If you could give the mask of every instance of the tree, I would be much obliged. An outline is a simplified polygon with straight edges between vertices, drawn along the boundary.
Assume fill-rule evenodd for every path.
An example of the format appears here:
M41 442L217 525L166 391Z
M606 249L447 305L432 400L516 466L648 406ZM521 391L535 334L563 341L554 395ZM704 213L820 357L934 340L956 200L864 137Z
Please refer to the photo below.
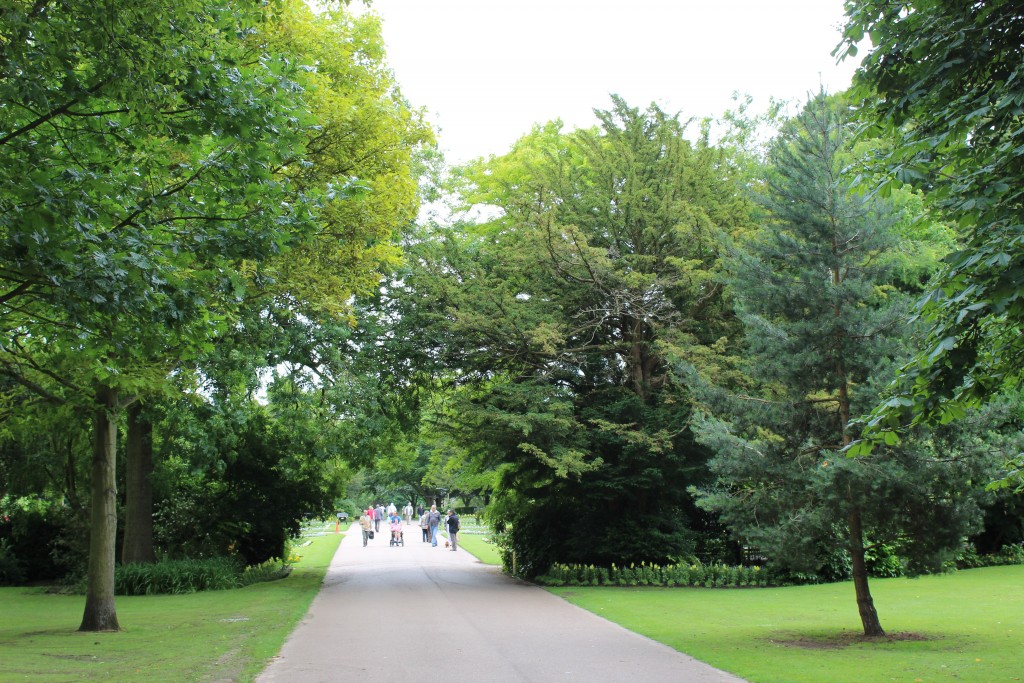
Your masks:
M1019 386L1024 366L1024 288L1018 275L1024 268L1024 250L1020 249L1024 184L1024 115L1020 106L1024 100L1024 20L1014 0L967 2L847 0L844 42L836 51L843 57L853 57L862 38L869 35L874 48L864 57L855 79L855 92L865 100L864 117L895 135L897 146L880 159L889 183L908 183L925 190L934 209L963 231L965 245L947 258L945 266L919 304L917 313L931 324L927 341L920 353L902 368L890 398L875 409L867 421L868 435L854 453L868 452L873 445L892 440L910 423L941 423L961 416L965 407L978 404L1007 386Z
M402 279L433 355L448 369L442 377L460 388L446 397L445 422L477 471L498 473L491 511L524 573L541 572L552 562L663 561L693 553L704 513L695 508L685 485L700 481L707 452L692 441L686 387L671 381L669 367L673 354L700 360L713 354L711 347L735 322L713 277L717 262L716 233L742 231L747 207L737 196L722 155L705 142L689 143L679 119L652 106L643 112L614 97L610 110L597 112L599 127L565 134L557 122L535 128L504 156L470 165L459 174L465 203L492 206L491 220L461 223L449 229L428 226L407 248L413 265ZM601 510L599 515L578 514L579 510ZM568 519L567 524L549 525L551 519Z
M307 116L294 97L296 65L264 55L251 37L263 20L263 3L237 3L229 11L214 2L150 0L131 6L100 0L91 3L17 2L3 13L0 95L7 105L0 114L0 270L3 336L0 365L5 375L54 403L73 402L92 411L94 424L89 583L81 630L118 630L113 594L115 511L115 451L119 413L145 388L165 383L169 357L194 357L243 296L242 263L257 262L286 248L306 230L309 205L273 172L287 160L300 160Z
M767 199L770 220L751 240L737 245L730 263L728 280L745 326L751 381L746 391L727 395L699 429L702 441L715 453L710 465L717 476L718 486L704 491L701 505L722 515L723 521L745 542L766 551L775 564L800 571L822 572L829 555L838 547L848 558L864 633L868 636L885 635L868 587L868 550L895 543L918 567L936 567L969 529L976 509L970 496L970 471L955 462L949 464L921 445L887 450L869 459L848 459L839 454L850 443L849 418L876 399L871 378L884 375L902 349L904 301L895 284L894 261L885 257L894 244L894 215L890 205L855 193L848 173L851 126L842 102L821 95L812 100L786 127L771 152ZM833 580L844 574L825 567Z
M317 123L303 133L304 159L275 168L275 176L290 187L297 200L310 194L321 197L310 231L282 252L243 266L246 296L232 316L232 324L216 331L214 351L178 362L175 374L202 375L233 390L253 384L259 371L287 363L315 377L322 385L338 381L345 360L338 352L339 343L350 335L354 297L371 293L381 275L397 263L400 251L394 238L398 229L414 218L417 202L413 163L419 148L432 140L430 131L397 90L392 73L385 67L379 20L371 14L356 15L339 11L315 13L302 0L279 0L259 37L268 50L295 63L316 64L293 74L298 87L293 94ZM126 526L147 528L153 506L132 504L146 493L129 479L127 489ZM236 372L247 376L236 386ZM126 543L141 537L126 534Z

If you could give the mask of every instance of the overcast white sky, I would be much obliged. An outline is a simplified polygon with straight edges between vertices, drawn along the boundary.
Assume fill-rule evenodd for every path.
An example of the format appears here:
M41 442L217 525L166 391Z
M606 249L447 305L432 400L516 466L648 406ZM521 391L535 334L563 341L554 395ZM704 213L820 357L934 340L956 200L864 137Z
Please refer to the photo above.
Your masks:
M451 163L504 152L534 124L560 118L570 127L594 125L593 108L608 108L610 92L622 95L630 105L644 109L651 101L686 118L719 115L729 107L735 90L755 97L755 106L763 106L770 97L802 100L822 82L831 93L847 88L855 65L849 60L838 67L830 53L839 40L843 0L470 0L373 0L373 10L381 15L389 62L406 97L415 105L428 108L430 121L440 129L440 143Z

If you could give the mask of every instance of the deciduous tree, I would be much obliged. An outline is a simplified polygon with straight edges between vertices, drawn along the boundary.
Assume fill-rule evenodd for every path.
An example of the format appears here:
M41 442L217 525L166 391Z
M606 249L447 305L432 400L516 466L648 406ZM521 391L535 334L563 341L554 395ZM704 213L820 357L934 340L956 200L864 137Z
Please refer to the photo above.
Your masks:
M964 407L978 404L1007 386L1019 386L1024 365L1024 288L1019 275L1024 269L1022 198L1024 173L1024 19L1015 0L983 0L976 2L943 2L928 0L847 0L844 42L836 52L853 58L866 35L872 44L855 78L855 92L864 99L866 119L886 128L898 143L881 161L888 174L887 183L909 183L924 190L934 209L962 230L965 245L947 258L945 267L918 306L919 314L931 324L928 339L921 352L903 368L891 396L868 420L869 436L855 452L867 452L872 445L896 437L908 423L939 423L962 416Z

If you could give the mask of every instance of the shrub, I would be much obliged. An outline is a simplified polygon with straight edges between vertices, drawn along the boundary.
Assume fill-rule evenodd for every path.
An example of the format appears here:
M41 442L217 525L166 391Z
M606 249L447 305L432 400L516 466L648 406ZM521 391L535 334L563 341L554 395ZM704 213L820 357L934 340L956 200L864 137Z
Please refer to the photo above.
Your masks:
M955 560L955 568L962 569L1015 564L1024 564L1024 544L1016 544L1006 545L995 554L979 554L973 545L968 544L962 547Z
M6 544L4 570L0 570L0 583L12 584L36 581L50 582L60 580L70 574L83 574L86 563L87 535L83 529L83 522L66 507L42 499L28 498L13 500L6 498L0 500L0 541Z
M241 587L255 583L279 578L285 574L275 561L246 568L237 558L217 557L200 559L166 560L151 564L131 563L118 566L115 573L115 592L120 595L180 594L209 590L221 590Z
M688 566L681 564L660 565L642 563L638 566L632 563L627 567L620 567L613 563L610 567L597 567L593 565L571 565L556 563L546 572L535 579L540 585L555 586L636 586L640 585L663 586L746 587L780 585L771 579L769 573L756 566L703 565L698 563Z
M25 573L23 565L16 556L7 539L0 539L0 585L16 585L22 583L25 579Z

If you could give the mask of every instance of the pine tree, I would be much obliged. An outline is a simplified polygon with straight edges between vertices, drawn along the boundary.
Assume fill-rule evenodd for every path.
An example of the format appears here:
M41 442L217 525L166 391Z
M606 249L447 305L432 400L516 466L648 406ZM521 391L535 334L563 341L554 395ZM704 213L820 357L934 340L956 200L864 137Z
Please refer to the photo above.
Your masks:
M871 380L891 370L906 330L901 317L907 306L892 284L893 212L879 201L852 192L844 168L849 160L850 129L841 103L819 94L786 127L771 152L766 206L770 220L751 241L737 247L732 257L730 281L746 329L749 369L756 395L726 397L701 428L701 439L717 453L712 462L720 487L704 492L701 505L717 512L744 541L759 546L778 564L827 575L826 556L848 558L864 633L868 636L884 635L869 589L867 556L872 544L907 538L906 553L933 559L959 539L973 512L946 494L964 480L959 470L906 445L867 459L848 459L840 451L852 441L847 424L878 397ZM933 530L920 523L924 518L936 522ZM827 578L842 578L843 568Z

